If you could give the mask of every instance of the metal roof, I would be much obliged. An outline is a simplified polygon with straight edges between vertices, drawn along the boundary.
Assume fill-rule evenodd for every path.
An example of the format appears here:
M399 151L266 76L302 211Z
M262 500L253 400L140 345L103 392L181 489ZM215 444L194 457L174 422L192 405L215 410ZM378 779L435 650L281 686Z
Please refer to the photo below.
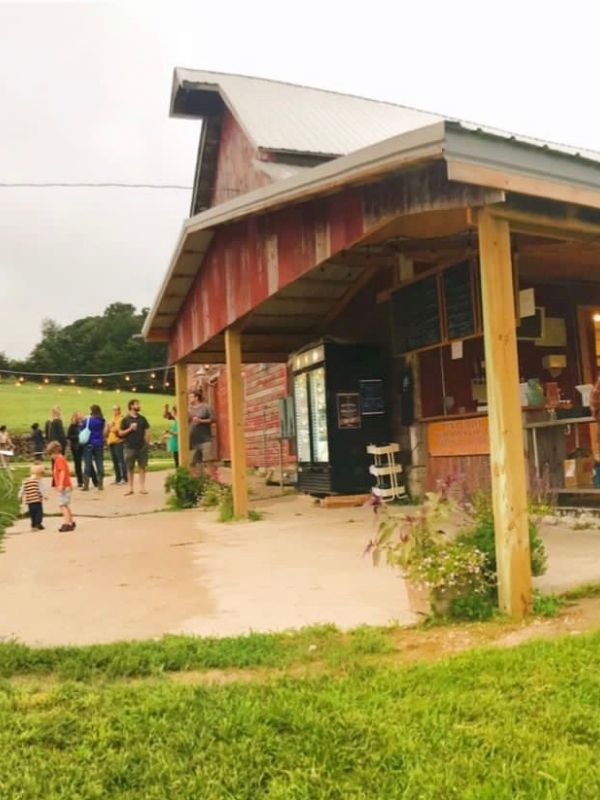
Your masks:
M405 132L442 120L441 116L386 102L276 81L246 76L177 68L174 72L171 111L172 115L201 117L204 106L201 100L190 105L190 109L186 111L179 99L179 92L203 93L209 100L211 95L218 94L257 147L264 150L308 153L333 156L344 155Z

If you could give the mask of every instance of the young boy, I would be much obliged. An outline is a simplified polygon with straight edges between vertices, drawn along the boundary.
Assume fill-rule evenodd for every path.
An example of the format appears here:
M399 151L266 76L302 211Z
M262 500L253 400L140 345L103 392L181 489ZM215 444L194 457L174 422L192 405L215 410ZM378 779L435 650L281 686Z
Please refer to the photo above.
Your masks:
M54 486L59 492L59 506L63 515L64 522L59 529L60 532L66 532L73 531L76 526L70 508L72 485L68 464L62 452L62 447L59 441L50 441L46 449L46 453L51 457L53 464L53 476Z
M42 462L44 451L44 439L38 423L33 423L31 426L32 434L33 452L34 460L37 462Z
M42 482L42 478L44 471L43 465L39 464L32 465L29 477L24 479L19 490L18 497L20 501L27 504L31 523L31 530L44 530L43 519L43 499L47 499Z

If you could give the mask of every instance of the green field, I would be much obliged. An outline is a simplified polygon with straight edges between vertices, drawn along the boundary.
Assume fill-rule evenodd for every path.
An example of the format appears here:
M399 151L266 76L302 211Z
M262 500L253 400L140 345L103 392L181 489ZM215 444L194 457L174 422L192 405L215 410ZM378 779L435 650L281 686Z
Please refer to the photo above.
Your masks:
M64 422L66 427L74 411L88 412L91 404L96 403L100 405L105 416L110 415L111 406L117 401L125 409L131 396L141 400L142 412L148 419L155 435L165 428L162 412L165 403L173 404L174 396L155 393L132 393L72 386L46 385L41 388L35 383L28 383L18 386L13 382L1 381L0 386L0 424L6 424L10 432L14 434L29 432L32 422L38 422L42 428L49 417L51 407L57 404L61 408Z
M512 649L477 650L432 664L391 664L387 634L365 628L350 636L315 628L288 637L260 635L222 640L172 638L159 642L108 645L104 647L32 650L12 643L0 644L0 761L1 796L15 800L55 800L128 798L132 800L421 800L596 800L600 793L600 634L539 641ZM292 667L296 657L305 662L310 644L325 660L318 669ZM203 672L223 668L220 679L203 680ZM169 669L196 670L175 680Z

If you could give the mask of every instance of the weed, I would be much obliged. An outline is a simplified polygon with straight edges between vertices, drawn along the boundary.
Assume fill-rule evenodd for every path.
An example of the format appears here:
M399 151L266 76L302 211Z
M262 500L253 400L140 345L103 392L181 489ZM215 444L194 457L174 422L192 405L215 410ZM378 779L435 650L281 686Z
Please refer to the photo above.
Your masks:
M536 588L533 593L533 598L532 611L534 615L546 617L557 617L562 608L566 605L566 601L563 597L553 594L544 594Z

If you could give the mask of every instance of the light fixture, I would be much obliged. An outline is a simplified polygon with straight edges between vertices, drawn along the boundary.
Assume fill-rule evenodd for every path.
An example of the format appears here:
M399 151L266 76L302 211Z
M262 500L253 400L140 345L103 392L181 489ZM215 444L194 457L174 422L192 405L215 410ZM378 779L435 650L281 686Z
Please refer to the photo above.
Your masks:
M50 382L48 377L46 377L43 379L43 383L45 384L48 384Z
M137 388L136 387L132 387L132 392L137 392Z
M75 378L70 378L69 381L70 384L75 384Z
M595 313L592 318L594 322L600 322L600 313Z
M150 375L151 378L154 379L156 378L156 374L155 372L151 372Z
M154 384L150 384L149 387L150 390L154 390L155 387Z
M103 383L103 379L104 378L100 377L96 379L98 384L102 384Z
M164 386L168 388L170 386L170 382L169 381L165 381Z
M129 382L130 381L130 377L129 375L125 375L125 381Z

